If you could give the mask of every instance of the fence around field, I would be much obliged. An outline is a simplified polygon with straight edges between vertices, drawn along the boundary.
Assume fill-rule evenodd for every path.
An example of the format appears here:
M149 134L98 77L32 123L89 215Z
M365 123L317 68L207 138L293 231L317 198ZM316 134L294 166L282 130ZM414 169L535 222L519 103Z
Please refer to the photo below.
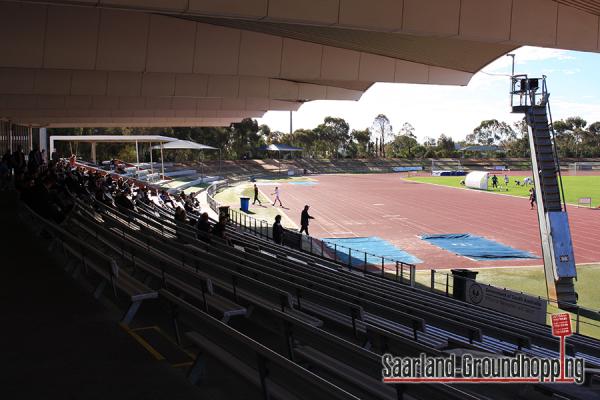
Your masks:
M559 313L569 313L575 333L582 334L600 339L600 311L587 308L572 304L572 308L576 311L566 311L558 307L558 302L545 298L506 288L501 289L508 290L532 297L537 297L538 299L547 303L546 320L546 324L549 325L551 321L551 315ZM447 297L452 297L454 293L454 279L469 281L473 281L471 279L432 269L427 280L418 279L417 284L424 286L432 292L444 295ZM497 289L502 288L476 281L479 285L484 286L493 287ZM569 307L569 304L564 305Z

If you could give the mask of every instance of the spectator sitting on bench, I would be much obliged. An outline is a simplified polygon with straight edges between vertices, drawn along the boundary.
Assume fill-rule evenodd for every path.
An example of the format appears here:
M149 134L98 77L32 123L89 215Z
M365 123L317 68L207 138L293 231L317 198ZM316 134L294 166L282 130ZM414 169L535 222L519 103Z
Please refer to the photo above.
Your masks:
M194 212L195 210L191 196L187 196L183 191L180 196L180 198L186 212Z
M130 194L130 190L126 189L125 191L119 191L116 196L115 200L115 204L118 206L134 211L135 207L133 203L128 197L127 195Z
M180 222L185 223L189 221L187 217L187 215L185 209L179 206L178 205L175 211L174 219L178 222Z
M188 198L189 198L193 208L195 209L199 209L200 207L200 203L197 198L197 192L192 192Z
M138 189L135 199L137 203L137 201L138 201L145 204L149 204L150 201L148 197L148 191L147 187L143 186Z
M211 226L210 226L208 213L204 212L205 213L202 213L197 223L197 229L199 232L210 233L211 229Z
M175 205L169 194L164 190L163 189L160 193L160 198L166 206L167 205L171 207L171 208L175 208Z
M221 215L220 214L218 223L214 225L214 226L211 232L214 235L222 239L227 240L226 231L226 226L228 218L227 215Z

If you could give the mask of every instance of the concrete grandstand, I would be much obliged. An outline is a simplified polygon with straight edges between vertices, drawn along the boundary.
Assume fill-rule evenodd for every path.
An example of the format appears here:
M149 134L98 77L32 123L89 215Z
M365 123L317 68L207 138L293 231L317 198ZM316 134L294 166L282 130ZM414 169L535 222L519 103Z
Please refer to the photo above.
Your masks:
M579 323L598 327L599 311L580 307L566 316L574 331L565 341L546 321L554 321L543 300L516 294L531 307L544 303L534 319L478 305L482 289L465 275L453 276L452 289L438 290L433 277L428 288L415 280L416 266L408 262L373 266L366 253L361 267L317 239L279 230L215 203L213 195L228 182L214 183L199 197L168 189L164 172L160 182L140 179L137 173L122 174L74 159L44 159L38 149L49 153L47 127L120 127L227 126L248 117L260 117L268 110L292 111L311 100L357 100L375 81L443 85L467 85L473 75L495 58L524 45L600 52L600 3L589 0L373 0L259 0L239 1L193 0L1 1L0 6L0 153L9 155L0 182L1 219L7 233L2 256L5 272L8 337L5 389L20 398L401 399L600 399L600 338L585 334ZM582 362L566 382L514 378L511 386L476 375L471 386L453 380L433 382L382 381L382 359L388 352L400 357L452 359L471 354L488 360L506 357L556 361L566 358ZM183 163L167 166L170 173L202 168L203 173L239 181L261 175L281 176L289 169L313 174L391 172L403 167L431 168L431 160L338 160L300 159L291 161L261 160ZM536 159L459 160L465 170L490 169L531 170ZM436 160L437 169L452 169L456 160ZM561 160L567 172L569 164L596 160ZM20 149L32 150L27 164ZM578 210L577 219L590 218Z

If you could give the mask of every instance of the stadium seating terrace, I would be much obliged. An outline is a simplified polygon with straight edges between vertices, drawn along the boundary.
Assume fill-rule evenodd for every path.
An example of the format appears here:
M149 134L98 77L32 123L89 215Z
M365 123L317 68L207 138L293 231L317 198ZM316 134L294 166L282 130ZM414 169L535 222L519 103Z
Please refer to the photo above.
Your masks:
M519 354L557 356L558 340L551 335L550 328L382 278L349 270L340 263L280 245L243 231L224 219L225 232L218 235L195 228L202 211L192 196L170 195L150 187L141 187L134 181L82 166L71 169L66 160L15 176L14 187L21 200L15 204L20 220L34 232L39 243L47 243L50 254L68 275L89 288L89 295L75 294L72 299L97 310L98 306L92 299L106 301L121 310L120 324L130 332L141 326L158 326L180 348L195 356L186 366L188 379L210 398L255 397L330 399L368 399L395 398L418 399L543 398L569 397L592 398L597 395L597 376L587 376L588 387L524 385L494 386L430 384L418 385L386 385L381 382L381 354L386 352L406 356L448 354L467 350L489 354ZM576 334L567 341L567 353L584 357L590 368L600 367L600 341ZM192 389L171 370L163 374L145 364L144 368L163 392L186 398ZM215 371L250 383L253 388L244 394L228 392L229 381L220 381L218 390L209 378ZM116 338L109 332L105 338L94 336L88 347L101 349ZM73 374L73 394L86 379ZM92 350L87 361L92 364L103 356ZM135 357L123 350L125 365ZM130 379L145 384L138 371ZM54 325L65 323L58 319L47 322ZM39 362L55 362L40 355ZM54 337L57 343L70 338ZM72 306L65 300L65 313ZM83 304L77 312L86 314ZM210 221L213 230L217 221Z

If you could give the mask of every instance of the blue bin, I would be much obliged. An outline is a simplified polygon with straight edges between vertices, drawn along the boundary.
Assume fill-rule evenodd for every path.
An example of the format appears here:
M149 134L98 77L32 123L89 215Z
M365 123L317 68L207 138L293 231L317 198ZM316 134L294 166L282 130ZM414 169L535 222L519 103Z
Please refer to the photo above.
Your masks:
M248 212L249 210L250 198L248 197L240 197L240 209L245 212Z

